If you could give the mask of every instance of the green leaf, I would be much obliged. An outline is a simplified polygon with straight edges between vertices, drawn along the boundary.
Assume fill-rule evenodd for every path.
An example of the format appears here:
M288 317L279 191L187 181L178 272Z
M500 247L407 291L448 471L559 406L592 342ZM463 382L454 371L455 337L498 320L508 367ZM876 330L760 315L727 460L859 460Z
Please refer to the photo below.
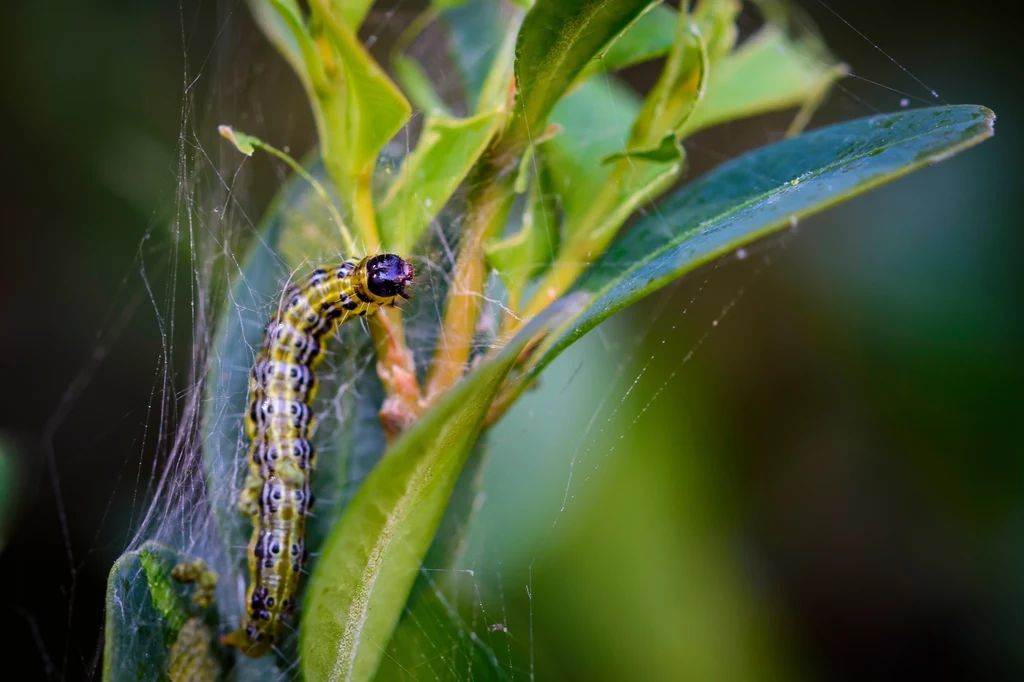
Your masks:
M513 140L527 140L544 129L551 110L564 95L583 69L621 33L655 2L648 0L567 0L559 2L539 2L527 13L517 39L515 70L517 98L510 134Z
M179 555L169 547L149 540L140 549L123 554L111 568L107 583L103 681L108 682L133 682L181 679L172 675L184 667L215 673L220 668L212 649L198 650L194 647L187 651L192 656L188 661L175 660L183 649L179 636L190 622L197 620L191 612L190 601L191 586L183 585L171 579L171 571L179 561ZM201 632L190 626L185 632L188 642L193 643ZM214 679L208 674L203 679Z
M329 9L325 0L312 0L311 5L322 22L325 32L343 65L344 81L345 114L342 133L344 141L344 159L334 159L346 164L351 178L370 172L380 151L406 124L411 114L411 108L404 96L364 47L350 27L341 22Z
M593 61L585 67L577 79L581 82L599 73L618 70L664 56L668 54L674 41L678 12L670 6L659 4L653 5L622 33L600 58Z
M329 0L332 13L338 20L348 26L353 33L357 32L370 8L373 4L375 0Z
M831 60L818 41L810 38L795 42L778 25L768 24L733 53L714 64L711 69L705 96L683 128L685 136L719 123L773 111L783 110L819 100L833 83L846 73L846 67Z
M543 146L545 163L551 172L552 187L560 199L567 223L571 225L586 213L593 200L606 184L612 169L601 163L605 158L624 149L631 127L640 108L640 101L629 88L611 76L589 80L559 102L552 112L551 120L562 127L561 131Z
M660 147L608 166L603 161L621 154L640 106L631 92L609 76L601 76L585 83L556 106L551 118L564 129L544 146L553 189L561 199L564 216L562 232L563 248L573 247L587 250L594 239L610 238L637 208L666 189L682 170L679 155L659 155ZM570 260L578 262L580 257L573 255Z
M440 21L446 27L451 45L449 51L461 80L468 110L475 112L504 108L508 93L514 59L516 38L524 13L520 10L492 0L469 0L461 3L445 3L440 13Z
M448 106L437 93L429 78L420 65L413 59L404 55L396 54L391 57L391 65L393 73L414 106L429 115L441 115L452 116Z
M632 149L615 153L603 158L601 163L605 164L622 159L637 159L662 162L668 162L681 161L684 157L683 151L674 133L670 133L665 135L657 146L644 149Z
M708 57L706 43L698 28L682 17L678 23L677 36L659 80L647 97L634 125L630 138L630 155L635 149L640 154L655 152L668 136L678 136L681 127L704 96L708 72Z
M514 234L485 244L484 250L488 266L499 274L510 293L510 300L515 300L528 280L544 265L550 262L558 242L558 219L552 196L541 188L549 183L535 176L531 183L519 230Z
M278 9L274 8L274 3L268 0L247 0L248 7L256 24L278 52L293 69L312 99L313 90L306 60L309 53L303 49L311 47L307 36L303 30L296 31L301 25L299 8L293 0L277 0Z
M457 588L458 578L467 577L465 572L451 569L459 565L467 548L466 530L482 500L482 475L487 449L485 434L479 438L471 451L461 472L433 541L423 561L388 649L374 678L375 682L391 679L410 679L410 667L418 668L424 663L423 656L435 658L437 640L430 637L442 629L448 634L462 623L455 623L446 599L451 587ZM480 673L488 667L489 660L476 655L472 669L476 680L488 679ZM449 671L460 669L455 661L445 657L437 660L437 666ZM429 664L414 677L421 679L436 679L434 667ZM457 637L467 648L473 645L463 637ZM460 652L452 651L453 659L461 658Z
M354 185L347 146L348 141L345 132L348 127L347 110L350 98L346 97L340 71L335 64L330 75L326 70L319 49L310 34L300 8L294 0L250 0L250 7L258 24L270 40L292 66L305 89L317 128L321 158L346 208L352 209Z
M487 147L501 120L500 113L492 111L465 119L455 119L444 117L431 117L427 119L416 149L404 160L401 171L380 205L378 213L381 232L385 247L397 253L410 253L413 246L465 177Z
M442 517L461 469L479 434L489 406L521 351L564 311L557 306L536 319L504 348L479 366L394 444L359 490L323 548L309 584L300 629L301 662L305 679L311 682L322 680L369 680L375 673L386 645L398 621L420 566ZM571 307L577 303L573 298L565 304Z
M732 50L736 42L738 35L736 20L742 8L741 0L700 0L696 5L691 14L691 22L696 24L704 38L708 57L711 64L715 64ZM784 15L773 15L782 19Z
M787 226L801 218L820 211L922 167L947 158L992 136L994 114L983 106L961 105L915 110L866 118L820 129L747 154L712 171L678 191L616 243L589 271L576 288L593 296L591 303L539 352L529 375L534 376L572 343L609 316L702 265Z

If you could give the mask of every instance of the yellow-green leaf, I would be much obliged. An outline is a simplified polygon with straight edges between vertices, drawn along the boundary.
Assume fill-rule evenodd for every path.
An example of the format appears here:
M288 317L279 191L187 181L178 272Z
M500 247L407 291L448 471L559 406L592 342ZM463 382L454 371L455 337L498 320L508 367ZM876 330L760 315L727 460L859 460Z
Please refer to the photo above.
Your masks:
M703 36L697 26L690 23L687 17L680 15L676 38L659 80L646 99L631 133L629 148L630 153L655 150L662 145L666 136L677 136L680 129L704 95L708 76L708 54Z
M358 31L375 0L330 0L330 7L335 17L346 25L354 32Z
M405 97L361 43L351 28L340 21L324 0L312 0L311 4L323 24L324 29L341 62L344 72L345 119L343 132L345 158L333 160L346 165L352 178L370 171L380 151L388 141L400 131L410 117L411 108Z
M767 24L734 52L713 65L704 97L683 127L684 135L727 121L794 107L819 99L832 84L846 73L846 67L831 60L818 42L812 38L794 42L779 25Z
M645 12L618 37L599 58L592 61L584 68L578 78L578 82L583 82L598 73L614 71L667 55L674 41L678 11L668 5L658 4L652 6Z
M448 105L440 98L422 67L413 59L401 54L396 54L391 57L391 66L396 78L415 107L429 115L451 115Z
M520 229L513 234L485 245L485 256L489 267L497 272L509 290L510 300L516 300L524 286L540 267L549 262L557 246L558 236L558 221L552 196L543 191L544 183L535 175L531 183Z
M387 248L398 253L409 253L416 242L468 173L487 146L501 120L499 113L494 111L463 119L454 119L446 117L428 117L416 148L404 161L398 176L381 203L378 211L381 234Z

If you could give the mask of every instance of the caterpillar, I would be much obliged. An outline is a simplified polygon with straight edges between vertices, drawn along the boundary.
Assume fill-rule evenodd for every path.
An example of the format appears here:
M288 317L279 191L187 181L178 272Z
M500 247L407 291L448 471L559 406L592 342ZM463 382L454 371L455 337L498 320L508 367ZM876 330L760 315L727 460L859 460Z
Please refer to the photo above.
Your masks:
M240 495L239 510L252 519L253 530L248 547L249 583L246 596L246 614L237 630L222 640L254 658L269 652L288 617L294 612L299 576L308 556L305 541L306 518L315 502L309 488L316 457L310 438L314 420L311 405L318 384L313 371L323 356L322 340L349 319L373 314L381 307L395 305L399 298L409 299L406 289L415 275L412 265L395 254L382 254L315 270L306 280L285 290L277 313L266 327L264 341L251 373L246 429L251 444L248 453L249 473Z

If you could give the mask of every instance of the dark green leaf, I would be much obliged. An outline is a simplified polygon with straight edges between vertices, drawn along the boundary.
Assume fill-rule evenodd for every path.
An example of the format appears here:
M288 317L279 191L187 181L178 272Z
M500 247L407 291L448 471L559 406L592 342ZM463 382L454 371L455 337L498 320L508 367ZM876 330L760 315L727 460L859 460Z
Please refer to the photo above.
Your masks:
M418 421L385 455L347 508L324 547L309 584L300 629L301 662L306 680L313 682L321 680L369 680L375 673L386 645L400 617L419 568L438 527L466 458L476 441L491 402L524 346L567 312L556 305L546 314L538 317L501 351L486 361Z
M576 288L593 296L591 303L555 339L546 344L531 372L533 376L569 345L610 315L704 264L805 217L925 166L945 159L992 136L993 112L980 106L962 105L915 110L872 117L824 128L751 152L699 178L670 197L657 211L641 221L594 265Z

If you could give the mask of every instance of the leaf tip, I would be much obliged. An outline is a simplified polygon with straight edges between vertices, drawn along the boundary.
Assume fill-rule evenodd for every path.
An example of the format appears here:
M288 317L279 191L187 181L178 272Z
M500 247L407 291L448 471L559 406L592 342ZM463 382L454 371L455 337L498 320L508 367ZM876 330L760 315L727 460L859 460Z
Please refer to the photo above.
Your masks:
M236 134L231 126L223 124L217 127L220 135L231 142L239 151L247 156L251 156L255 149L253 145L248 140L246 135L242 134Z

